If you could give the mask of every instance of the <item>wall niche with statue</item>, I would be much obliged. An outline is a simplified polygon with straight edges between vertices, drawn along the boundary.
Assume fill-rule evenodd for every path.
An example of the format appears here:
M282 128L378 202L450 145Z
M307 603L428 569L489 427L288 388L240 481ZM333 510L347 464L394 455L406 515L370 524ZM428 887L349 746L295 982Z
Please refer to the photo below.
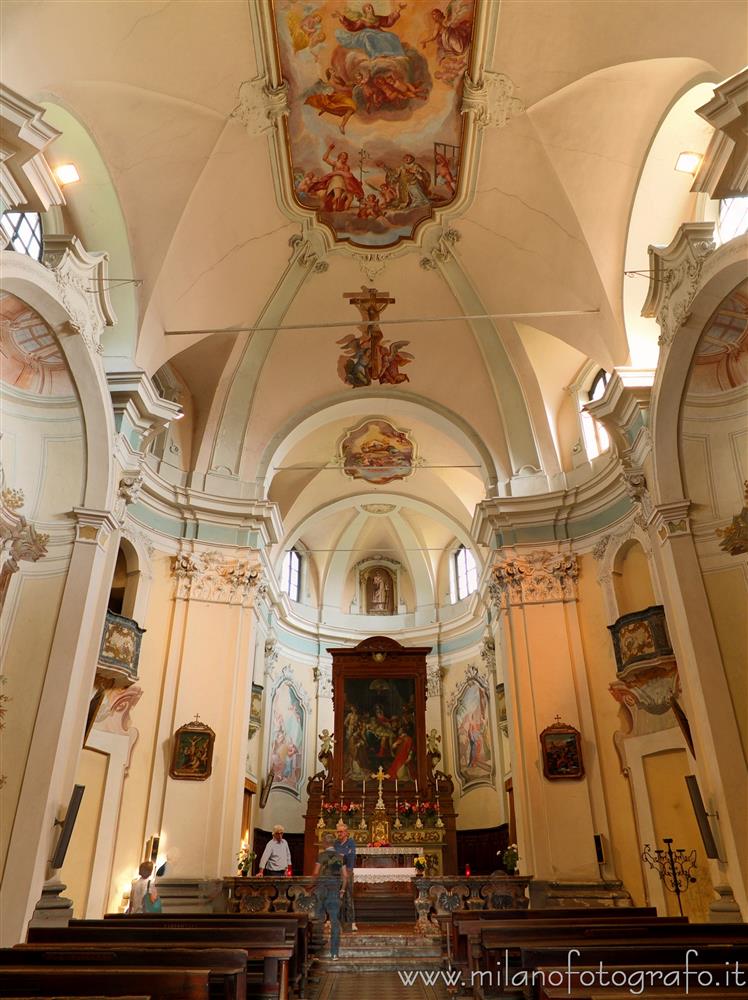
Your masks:
M369 560L357 565L357 597L351 612L370 615L393 615L403 612L404 608L400 606L400 564L393 560L381 558Z

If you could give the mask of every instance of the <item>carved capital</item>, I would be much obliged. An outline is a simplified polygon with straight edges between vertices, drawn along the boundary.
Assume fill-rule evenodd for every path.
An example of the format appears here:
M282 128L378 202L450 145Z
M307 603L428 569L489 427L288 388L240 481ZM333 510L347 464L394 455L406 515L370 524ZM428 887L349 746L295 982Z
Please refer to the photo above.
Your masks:
M647 298L642 309L642 316L656 318L661 330L659 341L660 346L666 346L670 344L677 331L689 318L691 305L695 296L704 262L715 248L713 223L686 223L680 226L674 238L667 247L649 246L650 284Z
M310 241L298 233L289 238L289 245L292 249L292 258L301 266L308 268L314 272L319 273L327 271L329 267L329 263L323 259Z
M247 606L253 598L260 576L260 570L257 565L241 559L226 557L217 552L209 551L197 553L182 553L174 558L173 571L176 582L176 598L183 600L196 600Z
M691 504L689 499L654 506L647 524L654 527L661 543L664 544L668 539L679 536L691 534L690 521L688 515Z
M266 75L261 75L240 85L237 104L230 116L244 126L250 136L260 136L276 128L279 118L289 113L287 84L284 82L277 88L270 87Z
M454 247L461 238L459 231L453 228L446 228L442 232L436 244L429 254L420 259L420 266L425 270L434 270L438 268L439 264L447 262L453 254Z
M498 72L485 70L481 81L474 82L466 75L463 82L463 100L461 110L463 114L471 115L476 125L480 128L494 127L501 128L505 127L511 119L524 112L524 105L515 95L515 85L509 77Z
M108 290L108 254L87 252L77 237L68 235L51 235L44 238L43 262L53 273L61 301L70 318L70 325L80 336L90 351L102 354L101 337L105 327L113 325L116 321Z
M4 476L0 468L0 528L0 613L3 607L12 575L17 572L21 561L36 562L48 554L49 535L40 532L19 512L25 501L24 492L4 486Z
M576 584L579 573L577 557L572 554L538 551L522 556L508 558L496 563L492 571L489 592L497 607L505 608L511 606L577 600Z

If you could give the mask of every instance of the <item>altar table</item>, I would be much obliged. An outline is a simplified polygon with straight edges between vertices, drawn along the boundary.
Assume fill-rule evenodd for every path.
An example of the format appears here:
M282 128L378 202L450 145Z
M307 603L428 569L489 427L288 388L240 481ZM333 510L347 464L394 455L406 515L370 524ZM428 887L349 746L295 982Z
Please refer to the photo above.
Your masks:
M406 882L417 875L415 867L382 867L362 868L356 867L354 877L354 885L362 883L372 884L374 883L397 882Z
M355 870L357 875L363 870L380 868L397 869L402 870L403 865L398 863L397 859L400 858L412 860L413 857L420 855L423 851L420 847L400 845L392 845L379 847L357 847L356 861L357 865Z

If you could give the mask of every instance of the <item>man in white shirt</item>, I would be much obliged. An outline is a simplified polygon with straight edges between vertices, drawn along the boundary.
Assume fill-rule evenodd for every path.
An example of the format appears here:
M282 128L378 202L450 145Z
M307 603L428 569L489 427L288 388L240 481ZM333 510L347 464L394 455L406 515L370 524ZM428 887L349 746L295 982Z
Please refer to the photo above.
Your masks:
M284 829L280 824L273 827L272 839L268 843L260 859L258 877L265 875L275 877L284 876L291 863L290 849L287 842L283 837Z

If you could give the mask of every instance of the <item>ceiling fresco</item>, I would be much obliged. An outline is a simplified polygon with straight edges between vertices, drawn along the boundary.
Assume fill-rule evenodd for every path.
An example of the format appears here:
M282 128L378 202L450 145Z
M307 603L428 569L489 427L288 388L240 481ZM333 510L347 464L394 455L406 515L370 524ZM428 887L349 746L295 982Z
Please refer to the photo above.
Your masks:
M689 391L702 394L718 394L748 383L748 281L744 281L721 303L702 335L694 358Z
M474 0L409 0L378 0L372 4L333 0L273 0L273 26L281 70L288 87L287 147L296 200L302 207L315 210L318 220L330 227L337 240L363 247L387 247L412 237L418 225L455 199L460 185L463 124L460 110L464 76L469 66L474 28Z

